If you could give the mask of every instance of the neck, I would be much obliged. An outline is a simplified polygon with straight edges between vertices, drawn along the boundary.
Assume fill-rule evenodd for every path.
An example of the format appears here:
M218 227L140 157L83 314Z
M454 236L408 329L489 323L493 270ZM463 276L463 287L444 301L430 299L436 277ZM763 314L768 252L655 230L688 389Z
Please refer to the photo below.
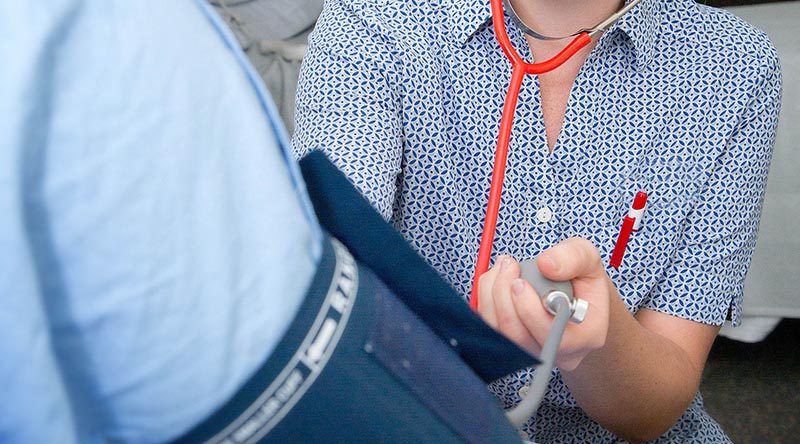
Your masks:
M558 36L563 36L571 34L583 28L591 27L602 21L622 7L624 2L620 0L510 0L514 9L525 23L537 32L545 35Z

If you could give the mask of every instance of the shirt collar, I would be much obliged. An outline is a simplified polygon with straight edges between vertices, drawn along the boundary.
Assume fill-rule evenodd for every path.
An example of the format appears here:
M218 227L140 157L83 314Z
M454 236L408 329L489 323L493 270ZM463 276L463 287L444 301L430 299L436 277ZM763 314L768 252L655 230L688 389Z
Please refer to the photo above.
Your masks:
M658 5L659 0L642 0L639 4L622 17L608 32L613 32L615 28L625 33L633 45L636 55L637 70L643 70L650 62L654 56L656 45L656 41L659 33L660 17Z
M466 44L479 28L491 21L491 10L489 0L450 0L449 16L451 27L451 31L456 43L462 46Z
M658 10L658 0L641 0L643 1L620 19L607 33L612 33L616 30L624 32L630 40L636 53L637 69L643 69L653 58L660 20ZM450 16L452 33L456 42L460 45L464 46L481 27L491 25L491 10L489 0L451 0Z

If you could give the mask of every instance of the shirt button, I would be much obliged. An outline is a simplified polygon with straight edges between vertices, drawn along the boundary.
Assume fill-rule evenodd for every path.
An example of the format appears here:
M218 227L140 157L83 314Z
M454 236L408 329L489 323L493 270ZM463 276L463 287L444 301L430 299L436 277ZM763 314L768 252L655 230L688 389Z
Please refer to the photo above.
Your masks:
M546 223L552 220L553 216L552 210L549 207L545 206L536 211L536 216L537 220L541 223Z

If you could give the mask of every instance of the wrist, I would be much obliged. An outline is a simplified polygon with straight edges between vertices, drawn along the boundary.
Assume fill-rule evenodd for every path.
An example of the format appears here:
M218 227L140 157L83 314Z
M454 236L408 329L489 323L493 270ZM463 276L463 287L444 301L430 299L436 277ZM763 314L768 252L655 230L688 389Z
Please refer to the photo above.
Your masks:
M565 348L556 361L558 368L566 372L572 372L584 366L586 362L591 362L590 356L604 353L609 344L611 310L615 299L620 303L615 286L608 276L603 276L601 282L595 283L595 288L599 288L599 299L595 298L587 314L587 322L572 326L573 334L581 338L576 342L581 345L571 350Z

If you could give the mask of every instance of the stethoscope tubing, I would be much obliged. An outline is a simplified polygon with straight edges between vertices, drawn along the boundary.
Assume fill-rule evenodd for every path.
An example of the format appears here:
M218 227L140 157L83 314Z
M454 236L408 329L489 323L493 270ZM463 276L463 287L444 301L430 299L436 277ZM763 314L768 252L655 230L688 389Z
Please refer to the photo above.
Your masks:
M502 0L491 0L492 19L495 36L512 67L511 77L501 117L485 218L477 259L470 301L470 305L474 310L478 310L478 280L488 270L497 223L510 139L519 94L524 77L528 74L540 74L552 71L563 64L593 40L587 31L578 34L568 45L552 58L539 63L527 63L512 44L506 30Z
M573 38L568 45L552 58L540 63L527 63L512 44L506 30L503 2L509 0L490 0L495 37L512 66L511 76L502 111L484 224L478 254L470 302L473 311L478 309L478 285L480 277L488 270L497 223L510 139L519 94L525 75L534 75L549 72L563 64L591 42L593 37L610 26L641 1L631 0L619 11L598 25L595 29L582 31ZM520 427L536 412L546 392L555 362L559 345L573 310L568 303L561 299L557 299L554 320L540 355L542 364L530 384L528 393L517 406L505 412L509 420L515 427Z

